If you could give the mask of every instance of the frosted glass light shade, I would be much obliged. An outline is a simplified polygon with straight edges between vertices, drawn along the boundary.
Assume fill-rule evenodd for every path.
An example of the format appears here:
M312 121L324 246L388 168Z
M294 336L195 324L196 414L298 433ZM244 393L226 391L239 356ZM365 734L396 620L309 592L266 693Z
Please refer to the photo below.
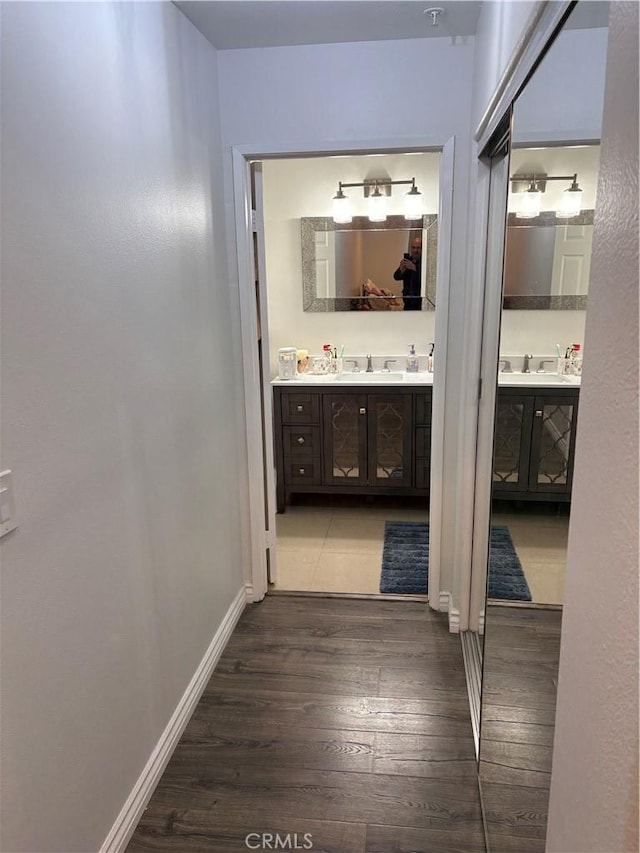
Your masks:
M333 199L333 219L335 223L348 223L352 222L352 212L349 198L340 191Z
M563 192L561 202L556 214L557 218L569 218L577 215L581 212L582 194L582 190L577 187L572 187Z
M414 187L404 196L404 218L407 220L414 220L422 218L422 194Z
M382 222L386 220L386 198L377 190L369 196L369 208L368 217L371 222Z
M523 194L520 209L515 216L518 218L533 218L539 215L541 208L541 201L542 193L537 189L532 187Z

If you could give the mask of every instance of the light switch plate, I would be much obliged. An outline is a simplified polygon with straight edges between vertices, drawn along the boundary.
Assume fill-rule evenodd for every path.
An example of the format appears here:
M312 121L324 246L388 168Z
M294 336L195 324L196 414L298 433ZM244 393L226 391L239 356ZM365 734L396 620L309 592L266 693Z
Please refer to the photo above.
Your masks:
M13 488L12 473L9 469L0 473L0 538L13 530L17 527L15 508L15 502Z

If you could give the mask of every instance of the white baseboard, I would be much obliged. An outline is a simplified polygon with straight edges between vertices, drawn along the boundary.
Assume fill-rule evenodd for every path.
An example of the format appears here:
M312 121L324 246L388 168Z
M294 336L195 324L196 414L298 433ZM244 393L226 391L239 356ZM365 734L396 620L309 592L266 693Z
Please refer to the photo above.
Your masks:
M256 603L260 601L265 597L263 593L262 595L256 593L254 587L252 583L246 583L245 586L245 597L247 603Z
M452 607L452 597L450 592L441 590L439 598L439 611L448 613L449 621L449 633L460 633L460 618L459 609Z
M121 853L126 847L194 710L234 628L247 602L247 591L243 585L229 608L212 641L153 751L148 761L103 844L100 849L100 853Z
M448 617L449 615L449 633L460 633L460 614L459 610L452 605L452 597L449 600Z

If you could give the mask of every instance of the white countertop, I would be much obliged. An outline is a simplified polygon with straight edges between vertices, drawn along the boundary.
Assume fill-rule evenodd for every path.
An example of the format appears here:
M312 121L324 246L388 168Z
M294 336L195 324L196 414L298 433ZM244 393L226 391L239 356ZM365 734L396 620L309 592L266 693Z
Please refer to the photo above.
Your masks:
M270 384L294 388L306 386L331 386L337 389L342 386L349 387L381 387L411 385L433 386L433 374L428 372L408 373L404 371L393 371L387 374L378 371L368 374L366 372L319 375L306 373L298 375L295 379L287 380L276 378ZM498 374L498 387L561 389L580 386L580 376L560 376L552 373L540 374L535 373L525 374L515 372Z

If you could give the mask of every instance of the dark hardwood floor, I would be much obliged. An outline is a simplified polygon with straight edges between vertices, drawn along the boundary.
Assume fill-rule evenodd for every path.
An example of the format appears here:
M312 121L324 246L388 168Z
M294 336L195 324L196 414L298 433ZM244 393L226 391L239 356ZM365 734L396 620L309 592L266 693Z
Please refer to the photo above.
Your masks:
M256 849L302 849L330 853L485 853L471 724L459 636L448 633L446 617L417 602L272 596L246 609L127 848L128 852L231 853Z
M550 784L562 612L558 611L488 605L485 632L480 758L479 769L490 853L544 853Z

